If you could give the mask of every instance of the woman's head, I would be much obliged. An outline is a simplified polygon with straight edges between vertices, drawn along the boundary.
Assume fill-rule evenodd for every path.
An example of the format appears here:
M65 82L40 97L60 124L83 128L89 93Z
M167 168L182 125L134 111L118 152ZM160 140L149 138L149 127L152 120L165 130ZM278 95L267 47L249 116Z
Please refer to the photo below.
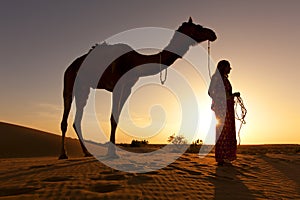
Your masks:
M220 60L217 66L217 69L222 76L224 75L227 76L230 72L231 69L229 61L225 60L221 60L221 62Z

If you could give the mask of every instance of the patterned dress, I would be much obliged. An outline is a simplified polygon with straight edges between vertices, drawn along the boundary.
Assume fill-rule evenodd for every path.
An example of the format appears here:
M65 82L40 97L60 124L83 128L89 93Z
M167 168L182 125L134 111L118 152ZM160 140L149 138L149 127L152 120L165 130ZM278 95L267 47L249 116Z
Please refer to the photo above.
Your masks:
M234 102L234 97L232 94L232 87L227 77L228 76L214 75L212 78L209 89L209 94L213 100L212 105L212 109L215 113L217 121L216 130L215 158L217 162L222 162L225 160L232 161L236 159L237 144L236 135L235 121Z

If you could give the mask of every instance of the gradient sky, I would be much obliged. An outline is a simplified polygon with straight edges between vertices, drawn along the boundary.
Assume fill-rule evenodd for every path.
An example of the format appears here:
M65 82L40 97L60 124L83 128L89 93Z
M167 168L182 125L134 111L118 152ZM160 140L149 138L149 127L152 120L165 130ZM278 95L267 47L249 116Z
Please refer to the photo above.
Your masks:
M218 40L211 44L212 59L216 62L222 59L230 60L233 69L229 77L235 91L240 91L248 112L246 120L247 124L243 126L241 134L243 144L290 143L300 143L300 106L300 86L299 82L300 68L299 51L300 41L299 37L300 33L300 0L261 0L241 1L237 0L217 1L186 1L162 0L140 1L135 0L127 1L84 1L70 0L66 1L14 0L1 0L0 5L0 24L1 30L0 45L0 89L1 93L0 108L0 121L9 122L60 134L59 129L62 111L62 80L64 71L75 58L83 54L95 43L99 43L115 34L134 28L145 27L162 27L170 29L176 29L192 15L194 22L213 29L217 34ZM102 97L106 102L110 102L110 96L104 92ZM74 130L68 130L68 136L75 137ZM155 142L166 142L164 138ZM105 120L110 120L106 115Z

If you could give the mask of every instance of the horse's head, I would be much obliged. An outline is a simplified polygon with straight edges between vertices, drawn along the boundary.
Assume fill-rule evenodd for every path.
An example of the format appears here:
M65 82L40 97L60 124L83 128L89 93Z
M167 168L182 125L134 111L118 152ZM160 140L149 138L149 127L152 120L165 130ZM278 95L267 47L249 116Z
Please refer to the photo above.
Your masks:
M218 38L217 37L214 31L197 24L194 24L191 17L190 17L188 22L185 22L176 30L192 38L198 43L208 40L210 41L214 41Z

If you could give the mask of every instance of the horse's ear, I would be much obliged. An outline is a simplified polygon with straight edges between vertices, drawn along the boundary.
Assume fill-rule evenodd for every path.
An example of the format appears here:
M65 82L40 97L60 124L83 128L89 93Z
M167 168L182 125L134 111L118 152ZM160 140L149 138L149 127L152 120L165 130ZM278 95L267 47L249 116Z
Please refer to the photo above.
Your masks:
M188 23L193 23L192 18L190 16L189 19Z

